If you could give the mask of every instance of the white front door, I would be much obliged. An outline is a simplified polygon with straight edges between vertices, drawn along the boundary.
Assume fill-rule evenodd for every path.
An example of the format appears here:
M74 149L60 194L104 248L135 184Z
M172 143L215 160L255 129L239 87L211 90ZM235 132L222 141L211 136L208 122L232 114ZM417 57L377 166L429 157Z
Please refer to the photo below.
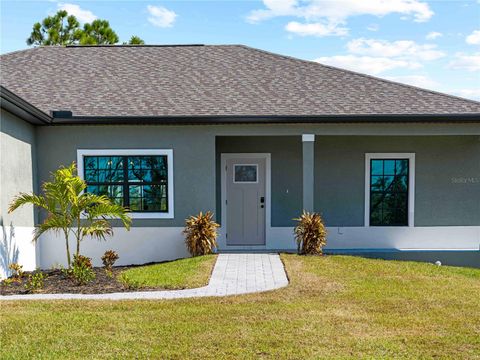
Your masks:
M223 205L226 206L227 221L226 226L226 245L265 245L265 241L266 183L265 179L266 169L266 159L259 156L258 158L250 157L229 158L226 162L226 203Z

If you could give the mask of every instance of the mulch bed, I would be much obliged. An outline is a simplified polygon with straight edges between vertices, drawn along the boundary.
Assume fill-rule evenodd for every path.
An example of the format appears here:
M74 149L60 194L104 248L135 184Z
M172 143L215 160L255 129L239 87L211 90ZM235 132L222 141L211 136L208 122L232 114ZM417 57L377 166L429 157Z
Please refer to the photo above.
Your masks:
M97 267L93 268L96 275L95 279L86 285L77 285L74 279L66 275L60 269L47 270L41 271L47 276L44 280L44 287L33 292L29 292L25 288L28 276L31 272L25 272L21 282L14 282L6 286L3 281L0 284L0 295L10 295L36 293L67 293L90 294L95 294L132 291L143 291L164 290L160 288L144 287L134 289L126 287L118 278L121 272L137 266L131 266L121 266L113 268L113 276L109 277L103 267Z

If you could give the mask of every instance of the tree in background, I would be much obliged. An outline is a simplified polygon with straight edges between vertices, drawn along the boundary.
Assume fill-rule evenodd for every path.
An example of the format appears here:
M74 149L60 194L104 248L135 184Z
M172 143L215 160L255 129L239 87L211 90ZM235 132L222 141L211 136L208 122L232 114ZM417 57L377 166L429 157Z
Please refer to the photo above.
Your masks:
M37 46L46 45L91 45L114 44L119 43L119 38L115 31L110 26L109 21L99 19L95 20L91 23L85 23L82 29L78 20L72 15L68 15L67 11L63 10L59 10L55 15L47 17L40 22L34 23L31 35L26 41L29 46L33 45ZM128 43L131 45L142 45L146 43L137 36L132 36Z
M46 17L42 22L38 22L33 25L33 29L31 34L27 41L27 45L69 45L78 42L80 35L80 25L77 19L72 15L69 16L66 10L60 10L55 15Z
M85 22L82 34L80 38L80 45L91 45L112 44L116 44L119 40L118 36L112 28L107 20L103 20L97 19L90 24Z
M145 43L146 42L139 37L134 35L134 36L131 37L128 43L129 45L144 45ZM123 43L126 44L128 44L127 43Z

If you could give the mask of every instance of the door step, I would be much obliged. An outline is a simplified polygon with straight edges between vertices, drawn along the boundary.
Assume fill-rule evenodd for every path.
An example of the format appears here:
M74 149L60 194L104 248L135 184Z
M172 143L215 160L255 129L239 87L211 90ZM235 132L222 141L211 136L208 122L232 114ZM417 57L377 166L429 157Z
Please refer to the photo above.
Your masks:
M283 253L294 253L298 252L294 249L253 249L249 248L251 249L217 249L216 253L220 254L225 253L225 254L232 253L249 253L262 254Z

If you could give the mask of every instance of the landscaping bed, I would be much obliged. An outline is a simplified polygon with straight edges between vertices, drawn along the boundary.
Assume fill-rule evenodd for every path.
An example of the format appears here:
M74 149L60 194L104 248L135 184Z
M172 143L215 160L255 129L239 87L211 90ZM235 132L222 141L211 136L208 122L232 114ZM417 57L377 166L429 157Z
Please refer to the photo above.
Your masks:
M167 262L142 265L121 266L113 267L111 274L102 267L94 267L95 278L91 281L84 285L78 285L74 278L68 275L65 270L55 269L41 271L45 276L42 287L32 291L27 290L25 286L28 280L28 276L34 272L24 272L23 276L17 281L0 281L0 295L6 295L40 293L58 293L96 294L131 291L149 291L171 289L181 289L198 287L207 285L216 259L216 255L208 255L199 257L176 260Z

